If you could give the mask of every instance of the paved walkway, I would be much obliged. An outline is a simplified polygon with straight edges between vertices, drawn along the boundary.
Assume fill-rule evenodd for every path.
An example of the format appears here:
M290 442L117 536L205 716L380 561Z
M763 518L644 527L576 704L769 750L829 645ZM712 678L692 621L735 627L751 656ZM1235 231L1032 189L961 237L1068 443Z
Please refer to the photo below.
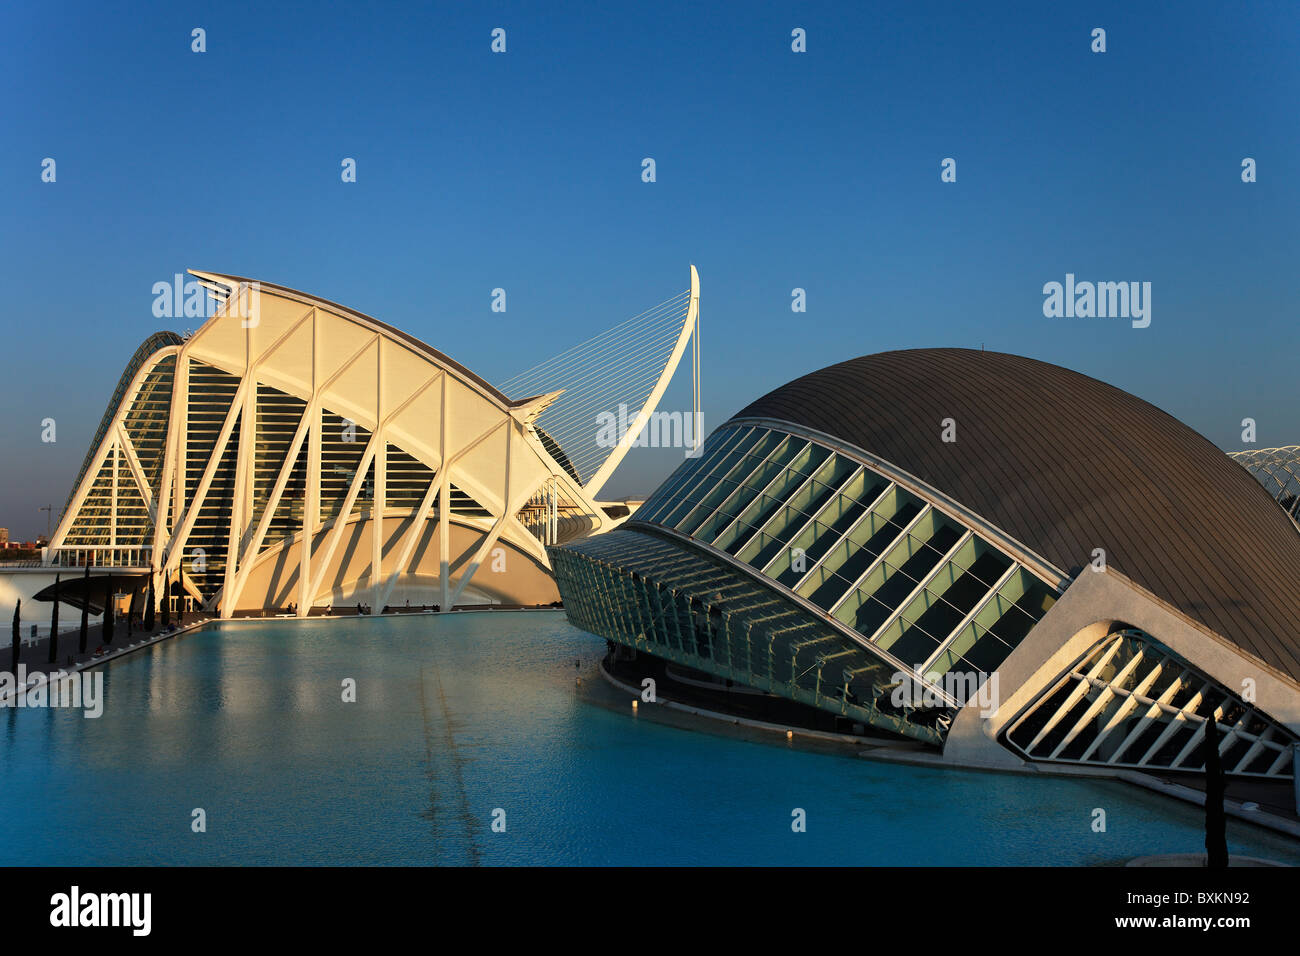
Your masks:
M20 648L19 664L24 664L29 675L60 669L68 669L74 665L93 660L97 650L115 650L144 639L161 636L165 633L158 617L152 633L137 625L129 636L124 619L118 618L111 645L104 645L101 624L91 624L87 630L86 653L79 653L79 628L59 632L57 662L49 664L49 636L43 637L32 643L21 643ZM0 646L0 670L10 671L12 631L6 628L5 641ZM184 617L183 627L213 616L209 614L190 613ZM74 615L74 620L79 619L79 610L61 606L60 614L69 609ZM29 621L22 624L24 628L31 626Z

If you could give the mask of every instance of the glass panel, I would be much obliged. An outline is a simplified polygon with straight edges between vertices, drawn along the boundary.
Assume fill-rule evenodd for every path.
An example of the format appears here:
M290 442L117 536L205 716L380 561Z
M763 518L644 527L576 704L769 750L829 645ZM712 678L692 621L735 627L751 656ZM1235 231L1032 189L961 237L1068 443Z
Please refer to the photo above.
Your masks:
M723 477L711 479L714 483L702 496L698 503L676 527L681 532L706 540L712 540L707 530L699 531L715 514L720 506L725 504L740 491L746 479L762 466L767 456L775 450L787 447L790 442L789 436L774 432L765 432L750 450L741 455L735 454L727 456L735 462Z
M724 454L709 473L701 478L682 498L681 502L668 513L660 523L688 534L734 489L741 479L753 469L755 462L749 456L753 455L761 459L782 437L770 431L755 429L751 434Z
M889 549L884 559L870 571L855 590L834 612L838 619L852 626L865 636L871 637L960 538L964 530L931 508L920 518L906 535Z
M714 542L714 546L735 554L784 502L809 480L810 469L814 469L829 456L829 452L819 446L808 444L791 460L790 465L775 474L758 497L740 512L734 524L723 531Z
M920 500L895 486L881 498L874 508L862 517L843 539L833 544L822 564L810 571L797 587L797 592L822 607L829 610L862 573L897 539L903 530L925 507Z

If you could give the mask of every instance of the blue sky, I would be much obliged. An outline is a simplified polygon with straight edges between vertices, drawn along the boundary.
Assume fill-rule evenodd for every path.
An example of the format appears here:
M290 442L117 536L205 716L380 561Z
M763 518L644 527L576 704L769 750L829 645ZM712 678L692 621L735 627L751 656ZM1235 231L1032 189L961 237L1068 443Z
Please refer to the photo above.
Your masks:
M756 396L800 374L846 358L893 348L952 345L1012 351L1069 366L1129 390L1176 415L1226 449L1241 448L1241 419L1256 418L1260 447L1300 442L1295 256L1300 249L1300 4L1198 4L668 4L23 4L3 9L0 267L7 292L0 444L6 451L0 523L25 538L45 529L38 505L62 502L125 361L156 327L151 286L188 267L248 275L334 299L411 332L497 382L684 289L691 261L701 270L705 423L712 428ZM1088 280L1152 282L1152 322L1044 318L1042 286L1070 272ZM680 453L644 451L631 455L606 493L648 493L680 459ZM688 408L689 377L680 375L663 407ZM58 443L40 443L42 418L57 419ZM940 183L942 158L957 159L957 183ZM342 158L357 159L358 182L340 182ZM1107 53L1090 52L1092 28L1107 29ZM790 312L792 288L807 289L807 313ZM489 311L494 287L508 290L508 312ZM492 28L507 30L507 53L489 51ZM1242 158L1258 161L1258 183L1241 182ZM207 30L207 53L190 52L192 28ZM42 158L57 160L57 183L40 182ZM641 182L641 159L656 159L657 183ZM807 53L790 51L793 28L807 30Z

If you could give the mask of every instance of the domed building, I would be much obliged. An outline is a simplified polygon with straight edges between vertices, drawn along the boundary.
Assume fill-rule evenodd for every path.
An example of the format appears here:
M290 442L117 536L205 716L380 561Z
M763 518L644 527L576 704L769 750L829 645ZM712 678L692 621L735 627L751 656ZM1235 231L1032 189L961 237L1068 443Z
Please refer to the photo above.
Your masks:
M682 464L626 523L610 533L550 549L559 587L572 623L613 642L610 660L657 662L701 685L756 691L776 710L798 706L840 729L909 739L954 764L991 767L1071 764L1081 772L1146 771L1168 776L1202 771L1207 716L1216 717L1224 769L1234 777L1290 779L1300 720L1300 532L1258 480L1195 431L1140 398L1081 374L1026 357L965 349L921 349L868 355L803 376L756 400L709 436L700 454Z

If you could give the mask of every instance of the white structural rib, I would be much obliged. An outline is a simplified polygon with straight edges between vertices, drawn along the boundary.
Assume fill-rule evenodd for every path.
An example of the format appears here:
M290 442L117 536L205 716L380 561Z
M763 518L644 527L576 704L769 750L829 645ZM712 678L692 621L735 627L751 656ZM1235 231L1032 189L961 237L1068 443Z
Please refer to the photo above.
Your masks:
M657 424L652 418L688 346L694 340L693 418L671 423L690 451L699 444L698 272L692 265L688 289L502 383L501 389L517 401L543 393L561 396L540 414L536 425L558 449L561 463L582 485L587 495L594 497L647 426Z
M594 497L623 459L630 447L647 423L662 397L696 329L699 311L699 282L697 268L692 264L690 268L690 297L686 318L674 348L657 382L634 419L604 462L584 486L589 495ZM693 432L698 426L698 409L692 424L692 442L698 444L700 437ZM693 378L693 392L698 402L698 369Z

